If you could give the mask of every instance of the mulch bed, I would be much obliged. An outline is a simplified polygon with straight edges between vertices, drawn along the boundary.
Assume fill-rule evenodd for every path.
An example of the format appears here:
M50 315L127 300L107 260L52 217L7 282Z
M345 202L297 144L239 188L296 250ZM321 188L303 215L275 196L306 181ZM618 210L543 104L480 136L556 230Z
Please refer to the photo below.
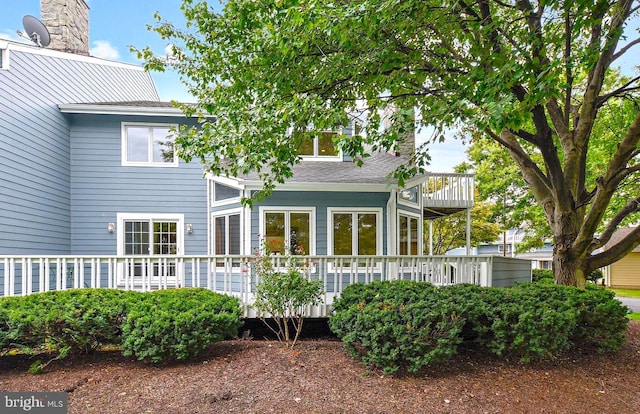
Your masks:
M34 376L26 372L33 360L23 355L0 357L0 389L6 391L65 391L69 393L69 413L384 413L640 413L640 322L633 321L629 324L627 344L616 354L585 354L569 355L550 362L525 365L516 361L480 354L468 347L447 363L432 368L419 377L391 377L363 366L347 354L339 341L330 338L302 340L294 351L283 349L277 342L266 340L234 340L216 344L198 359L185 364L154 366L123 357L118 351L104 351L53 362L42 374Z

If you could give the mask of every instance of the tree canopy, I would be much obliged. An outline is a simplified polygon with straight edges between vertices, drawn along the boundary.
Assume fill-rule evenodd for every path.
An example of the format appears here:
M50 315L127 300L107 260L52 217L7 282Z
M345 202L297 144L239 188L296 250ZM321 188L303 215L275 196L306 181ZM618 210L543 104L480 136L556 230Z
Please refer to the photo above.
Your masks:
M638 214L640 208L639 187L624 186L639 177L640 112L638 108L639 77L605 81L616 61L640 42L636 32L623 32L632 23L637 23L639 0L597 1L375 0L255 0L229 0L219 14L203 2L184 0L182 6L189 26L183 31L160 19L154 30L175 45L175 58L170 63L179 71L199 105L183 109L203 116L201 129L184 129L177 141L177 153L185 159L198 158L206 161L213 173L233 176L257 170L268 190L291 175L291 165L300 161L294 130L334 130L348 124L351 116L367 116L363 134L338 138L338 146L361 161L371 150L393 148L400 133L414 125L414 108L419 125L433 125L441 134L455 124L480 132L506 149L541 209L552 233L554 245L554 271L557 283L583 286L587 273L621 258L640 243L640 226L604 252L600 250L623 221ZM599 146L603 108L610 105L631 105L636 112L613 126L612 141ZM395 172L400 181L423 167L424 156L420 150L412 163ZM150 69L162 69L167 63L146 50L140 51ZM381 111L390 106L397 109L389 127L381 128ZM587 171L589 157L601 157L598 171ZM611 216L604 214L617 196L624 201Z

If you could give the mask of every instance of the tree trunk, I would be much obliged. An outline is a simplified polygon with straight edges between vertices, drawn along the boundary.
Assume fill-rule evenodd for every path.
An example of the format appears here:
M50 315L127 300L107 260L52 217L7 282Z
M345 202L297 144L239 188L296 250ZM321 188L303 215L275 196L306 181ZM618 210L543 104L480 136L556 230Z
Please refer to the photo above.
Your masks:
M586 285L586 280L587 262L585 252L576 252L574 246L577 236L577 230L575 230L574 221L572 216L562 216L561 220L557 220L558 227L555 232L554 241L554 246L552 267L556 284L584 288Z
M554 246L553 265L553 271L556 284L570 286L575 286L583 289L586 285L586 276L587 264L586 260L578 258L570 248L564 249L562 245L556 245Z

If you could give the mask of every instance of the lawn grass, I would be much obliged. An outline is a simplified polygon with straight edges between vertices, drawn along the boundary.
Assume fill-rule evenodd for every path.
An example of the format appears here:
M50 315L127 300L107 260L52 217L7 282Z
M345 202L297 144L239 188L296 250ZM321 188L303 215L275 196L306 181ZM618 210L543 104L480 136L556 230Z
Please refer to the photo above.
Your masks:
M640 289L620 289L614 288L616 289L608 289L614 292L616 296L622 297L635 298L640 298Z
M633 320L640 321L640 312L634 312L627 315L627 317L628 319Z

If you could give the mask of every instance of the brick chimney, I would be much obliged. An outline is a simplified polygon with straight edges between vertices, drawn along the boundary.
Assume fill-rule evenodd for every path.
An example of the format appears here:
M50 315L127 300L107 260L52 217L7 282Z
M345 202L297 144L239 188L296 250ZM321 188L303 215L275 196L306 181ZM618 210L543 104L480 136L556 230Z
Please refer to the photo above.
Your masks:
M51 42L48 48L51 49L89 56L89 20L88 15L89 7L84 0L41 0L40 4L41 20L48 30L51 36Z

